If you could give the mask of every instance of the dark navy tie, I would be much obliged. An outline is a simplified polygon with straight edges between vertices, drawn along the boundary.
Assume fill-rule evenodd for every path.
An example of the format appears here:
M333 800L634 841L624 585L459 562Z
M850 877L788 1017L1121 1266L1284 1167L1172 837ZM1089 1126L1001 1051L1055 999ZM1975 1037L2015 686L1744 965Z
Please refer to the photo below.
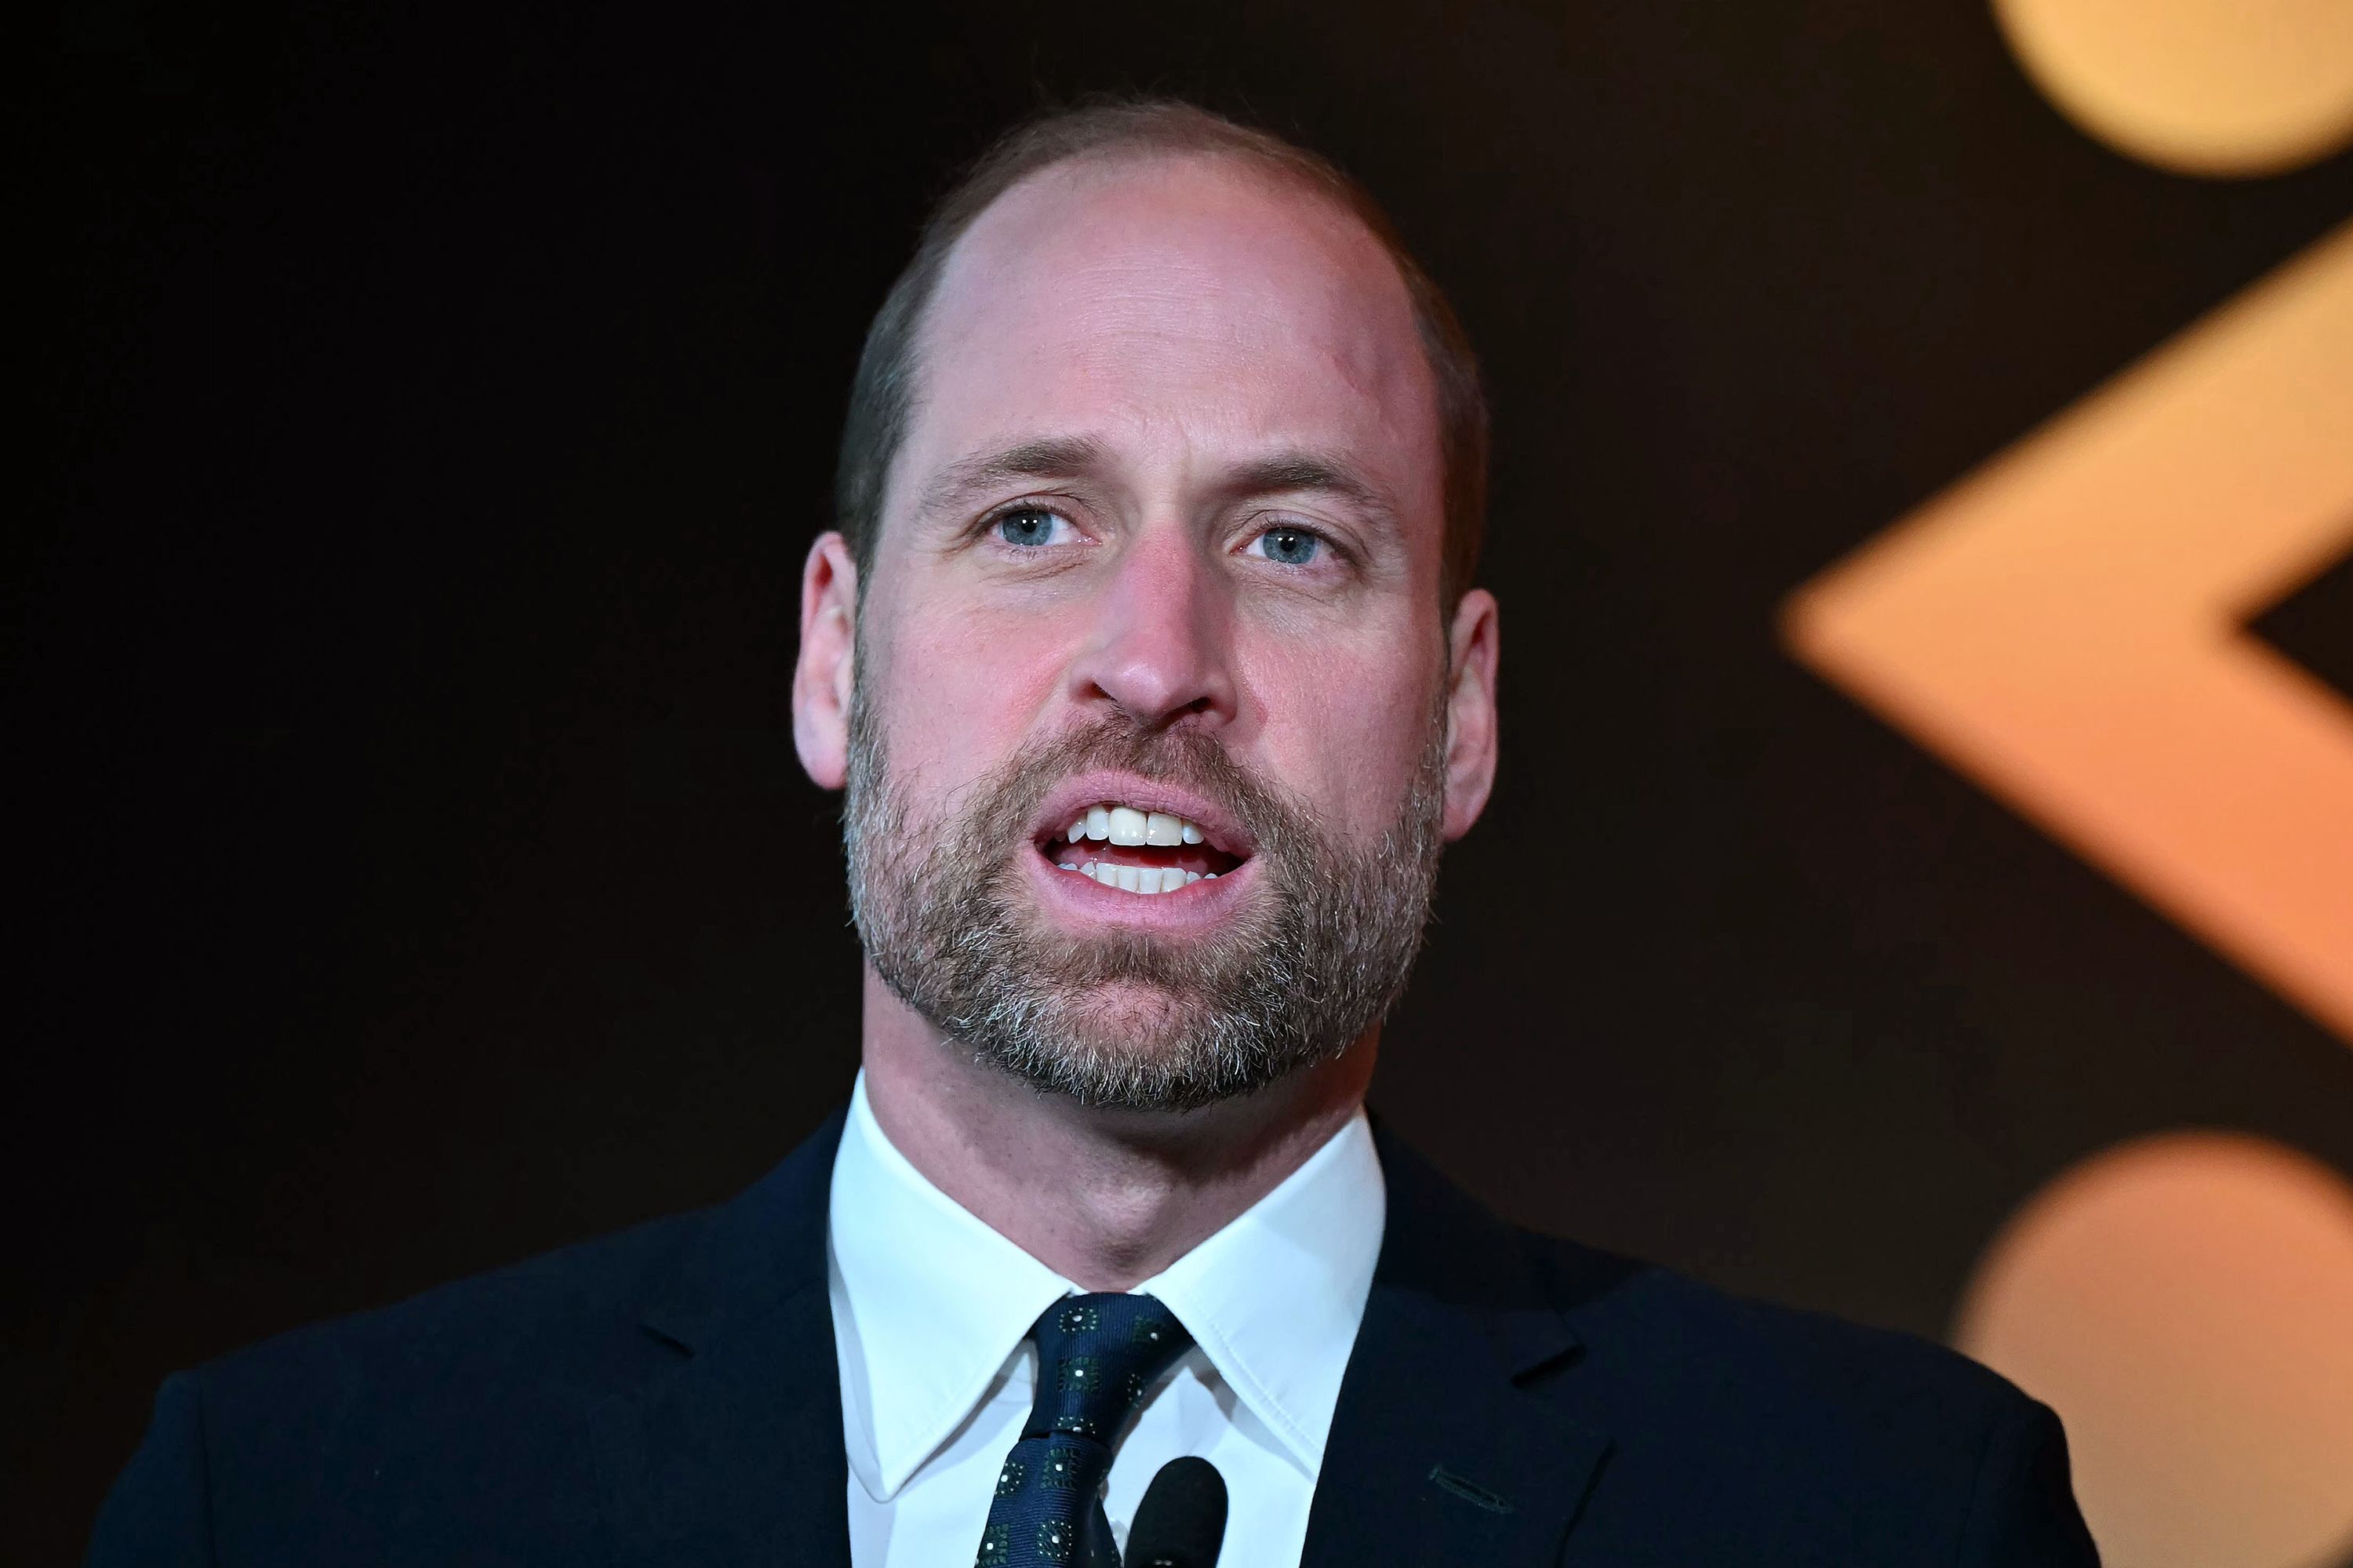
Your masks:
M1169 1311L1148 1296L1093 1294L1066 1298L1041 1315L1029 1334L1038 1350L1038 1387L1032 1411L1003 1465L977 1554L978 1568L1048 1568L1116 1560L1099 1499L1112 1462L1113 1443L1145 1392L1193 1341Z

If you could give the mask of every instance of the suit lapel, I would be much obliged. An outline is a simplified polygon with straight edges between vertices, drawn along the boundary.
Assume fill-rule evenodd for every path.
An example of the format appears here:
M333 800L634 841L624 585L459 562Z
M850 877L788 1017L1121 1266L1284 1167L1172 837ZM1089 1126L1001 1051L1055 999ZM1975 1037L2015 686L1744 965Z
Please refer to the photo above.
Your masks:
M1340 1394L1311 1513L1302 1568L1354 1568L1369 1562L1534 1568L1556 1563L1610 1446L1596 1418L1576 1408L1577 1339L1514 1234L1377 1128L1388 1200L1381 1257ZM843 1123L839 1112L764 1180L721 1210L647 1297L640 1321L671 1364L595 1410L589 1421L613 1564L638 1568L790 1563L847 1567L846 1459L824 1234L831 1166Z
M628 1565L847 1564L846 1465L836 1353L827 1282L825 1231L831 1164L843 1124L839 1113L765 1178L723 1209L653 1292L640 1313L644 1330L669 1349L674 1364L597 1409L590 1423L614 1563Z
M1528 1568L1556 1563L1610 1446L1596 1420L1575 1410L1576 1336L1540 1280L1520 1239L1382 1131L1379 1145L1389 1204L1380 1259L1342 1388L1313 1504L1302 1568L1352 1568L1367 1562Z

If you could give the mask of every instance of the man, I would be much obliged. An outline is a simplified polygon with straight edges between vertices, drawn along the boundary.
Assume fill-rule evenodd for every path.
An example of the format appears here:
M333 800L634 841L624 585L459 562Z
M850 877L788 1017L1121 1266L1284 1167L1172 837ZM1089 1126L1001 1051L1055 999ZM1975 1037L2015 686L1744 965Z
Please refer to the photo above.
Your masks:
M1010 136L944 202L869 336L843 442L839 521L807 557L793 715L799 756L819 784L844 788L852 905L866 953L862 1071L847 1110L735 1202L262 1345L167 1383L151 1434L101 1516L93 1563L1115 1563L1164 1461L1205 1457L1225 1480L1224 1563L2091 1563L2055 1419L1987 1372L1928 1345L1723 1298L1659 1270L1504 1227L1368 1125L1361 1109L1380 1026L1419 945L1440 849L1480 816L1496 765L1497 602L1470 584L1484 503L1485 418L1471 358L1447 307L1361 192L1313 155L1185 105L1153 101L1051 116Z

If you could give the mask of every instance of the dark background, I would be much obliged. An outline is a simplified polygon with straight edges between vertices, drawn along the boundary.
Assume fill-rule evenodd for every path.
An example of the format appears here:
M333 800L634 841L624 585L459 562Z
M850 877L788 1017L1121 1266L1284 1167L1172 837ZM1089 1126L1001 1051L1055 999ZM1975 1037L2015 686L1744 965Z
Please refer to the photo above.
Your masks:
M798 774L786 724L800 554L824 521L840 399L864 325L952 165L1040 98L1102 87L1186 90L1335 154L1387 199L1482 347L1499 412L1490 581L1504 599L1507 760L1491 818L1449 861L1434 944L1385 1048L1375 1105L1463 1182L1519 1220L1663 1259L1725 1285L1936 1336L1975 1256L2012 1205L2075 1158L2137 1131L2203 1125L2256 1130L2353 1172L2353 1051L1790 662L1773 641L1776 603L1804 578L2353 213L2353 156L2242 185L2166 176L2087 142L2033 92L1978 2L1188 4L1164 7L921 5L702 15L563 5L360 21L193 6L74 5L18 54L11 95L31 463L5 547L8 967L5 1424L8 1562L69 1561L164 1373L269 1332L733 1192L777 1159L845 1093L855 1062L856 978L829 800ZM2338 567L2259 626L2340 688L2353 689L2353 567Z

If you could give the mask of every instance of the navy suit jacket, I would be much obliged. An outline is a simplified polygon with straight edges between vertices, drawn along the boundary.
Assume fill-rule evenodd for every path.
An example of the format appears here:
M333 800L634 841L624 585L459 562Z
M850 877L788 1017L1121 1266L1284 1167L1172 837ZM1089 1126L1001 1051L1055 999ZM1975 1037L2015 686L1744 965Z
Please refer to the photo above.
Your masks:
M105 1503L89 1554L94 1568L243 1565L847 1565L846 1460L827 1282L825 1215L839 1115L736 1200L438 1289L394 1308L291 1332L166 1381L147 1437ZM1661 1269L1504 1226L1383 1133L1389 1213L1376 1277L1338 1401L1306 1538L1305 1568L1831 1564L2025 1568L2097 1562L2070 1491L2063 1438L2052 1414L1980 1366L1923 1341L1728 1298ZM1225 1568L1259 1568L1247 1542L1228 1541Z

